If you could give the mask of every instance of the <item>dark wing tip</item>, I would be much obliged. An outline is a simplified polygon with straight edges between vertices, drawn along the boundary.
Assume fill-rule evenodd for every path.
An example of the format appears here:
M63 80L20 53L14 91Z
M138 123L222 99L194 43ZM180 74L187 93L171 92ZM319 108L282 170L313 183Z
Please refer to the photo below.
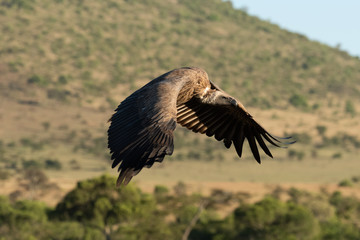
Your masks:
M246 134L246 137L248 141L251 151L252 152L254 157L258 163L261 163L261 160L259 152L257 146L254 135L250 133Z
M228 139L225 138L223 142L224 142L225 147L228 149L231 147L232 143L232 141Z
M126 186L129 183L133 176L137 175L141 170L141 169L136 170L133 168L126 168L128 169L121 170L121 171L118 178L116 183L116 187Z
M265 153L267 155L272 158L273 158L273 156L269 149L266 145L264 141L265 140L271 144L277 147L282 148L287 148L287 145L293 144L297 141L294 138L290 137L278 137L273 135L269 133L263 128L259 125L258 124L248 129L246 133L246 138L248 139L250 147L254 157L259 164L261 163L261 162L257 145L258 144Z
M295 143L296 142L296 138L295 140L292 136L282 137L276 136L268 133L268 132L265 133L271 138L277 142L281 144L286 144L286 145Z
M274 140L278 143L279 143L279 146L276 146L282 148L287 148L286 144L287 145L290 145L295 143L298 141L291 136L285 137L280 137L267 133L266 133L270 138Z

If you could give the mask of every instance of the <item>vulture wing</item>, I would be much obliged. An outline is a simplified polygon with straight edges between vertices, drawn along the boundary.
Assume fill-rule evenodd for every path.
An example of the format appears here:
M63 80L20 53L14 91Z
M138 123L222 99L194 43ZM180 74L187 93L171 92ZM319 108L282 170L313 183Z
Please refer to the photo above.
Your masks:
M205 134L210 137L215 135L215 139L219 141L223 141L226 148L230 148L233 143L237 153L241 158L244 140L247 139L252 152L257 162L261 163L260 155L257 145L258 144L268 156L272 157L272 155L265 143L264 139L275 146L280 147L281 144L290 144L294 142L287 142L283 143L282 140L288 140L292 138L278 138L271 135L261 126L253 118L246 110L240 102L236 99L236 104L232 105L225 105L217 104L217 102L209 103L205 103L199 98L194 97L189 101L177 107L177 122L183 126L195 132ZM215 84L211 83L211 88L226 94L218 87Z
M166 155L171 155L173 151L173 132L176 126L176 101L177 97L176 84L172 84L171 81L164 81L159 77L161 79L156 79L135 92L123 101L115 111L116 111L110 119L111 124L108 130L108 144L113 162L112 166L114 169L120 162L119 171L120 173L117 182L117 186L128 184L132 177L139 173L144 166L151 167L155 161L161 162ZM172 88L171 92L168 88Z
M177 123L195 132L199 132L214 137L220 141L224 141L225 147L229 148L233 143L240 158L244 141L246 137L256 160L260 163L260 156L257 145L259 145L268 156L273 157L264 140L280 148L283 139L272 136L254 120L239 101L234 99L208 80L207 74L199 68L180 68L169 72L153 80L125 99L118 107L110 119L111 123L108 132L108 145L110 149L113 168L119 165L119 177L117 181L117 186L128 184L132 177L139 173L143 167L150 167L156 162L161 162L166 155L171 155L174 147L173 140L173 133ZM232 100L224 104L222 97Z

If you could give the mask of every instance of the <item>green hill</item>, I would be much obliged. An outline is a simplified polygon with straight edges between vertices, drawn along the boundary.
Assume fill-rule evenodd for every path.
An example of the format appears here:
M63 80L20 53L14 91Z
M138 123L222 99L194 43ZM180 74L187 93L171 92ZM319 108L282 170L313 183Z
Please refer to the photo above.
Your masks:
M0 47L1 61L2 89L12 97L17 97L7 89L18 88L29 91L25 96L38 97L33 95L33 88L40 88L48 98L54 98L60 101L80 102L93 101L97 99L110 101L114 94L108 95L110 89L122 84L130 84L132 90L136 87L166 71L182 66L200 66L207 70L212 79L224 88L239 96L245 104L259 107L287 106L288 100L295 95L300 95L312 104L331 94L337 99L345 100L360 95L360 61L344 52L319 43L310 41L304 36L283 30L277 26L260 20L232 7L231 3L218 0L206 1L177 0L169 1L154 0L150 1L70 1L64 0L40 1L2 0L0 14L1 28ZM123 94L127 94L131 91L126 87Z
M359 116L359 102L354 100L360 98L360 60L343 51L309 40L304 36L287 31L232 7L230 2L218 0L148 0L144 1L134 0L75 0L0 0L0 166L7 171L17 171L30 166L40 166L52 172L52 177L61 177L56 169L68 170L73 178L83 178L109 169L106 141L107 120L118 103L127 95L150 80L169 70L183 66L199 66L206 70L212 80L242 101L255 117L267 128L278 135L294 134L300 142L290 151L280 151L275 159L302 159L319 157L325 159L353 157L360 147L360 142L356 134L360 131ZM226 151L215 141L179 130L177 134L174 159L182 160L209 159L235 159L234 151ZM201 151L193 149L195 143Z

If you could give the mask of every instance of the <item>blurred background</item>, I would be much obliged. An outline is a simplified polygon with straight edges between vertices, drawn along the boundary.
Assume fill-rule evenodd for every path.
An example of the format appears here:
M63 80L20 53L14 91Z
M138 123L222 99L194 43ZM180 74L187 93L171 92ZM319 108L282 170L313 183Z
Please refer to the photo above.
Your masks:
M360 137L360 59L358 21L354 11L359 4L347 0L342 5L329 2L295 4L282 1L266 1L176 0L75 0L0 0L0 239L254 239L360 239ZM241 101L258 122L276 136L294 136L298 142L287 149L271 149L274 159L262 156L262 165L256 163L247 144L240 160L234 149L225 149L222 143L179 127L175 132L175 150L174 155L135 176L128 188L115 189L117 171L111 167L106 134L109 119L117 105L128 95L154 78L168 71L183 66L197 66L206 70L211 80Z

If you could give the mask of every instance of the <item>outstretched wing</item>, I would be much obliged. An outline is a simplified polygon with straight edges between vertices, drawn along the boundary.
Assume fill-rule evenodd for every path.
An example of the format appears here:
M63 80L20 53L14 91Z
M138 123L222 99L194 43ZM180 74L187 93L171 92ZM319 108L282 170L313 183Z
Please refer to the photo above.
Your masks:
M176 126L176 106L177 92L174 86L165 81L158 81L154 80L135 92L123 101L118 107L110 120L111 124L108 130L108 146L112 154L111 158L113 161L112 167L114 168L120 163L118 171L120 172L117 182L117 186L128 184L132 177L139 173L144 166L151 167L155 161L161 162L166 155L171 155L173 151L173 132Z
M259 145L268 156L273 157L265 142L266 141L279 148L283 144L292 144L291 138L277 138L268 133L261 125L256 122L239 101L237 101L237 106L233 105L219 105L215 102L211 104L202 102L200 98L193 98L189 101L177 107L177 122L183 126L195 132L205 134L210 137L215 135L215 139L219 141L223 141L226 148L230 148L233 143L240 158L242 154L243 145L245 138L247 139L252 152L257 162L261 163L259 151L257 145ZM222 92L216 85L212 84L212 88ZM289 140L289 142L282 142L282 140Z

